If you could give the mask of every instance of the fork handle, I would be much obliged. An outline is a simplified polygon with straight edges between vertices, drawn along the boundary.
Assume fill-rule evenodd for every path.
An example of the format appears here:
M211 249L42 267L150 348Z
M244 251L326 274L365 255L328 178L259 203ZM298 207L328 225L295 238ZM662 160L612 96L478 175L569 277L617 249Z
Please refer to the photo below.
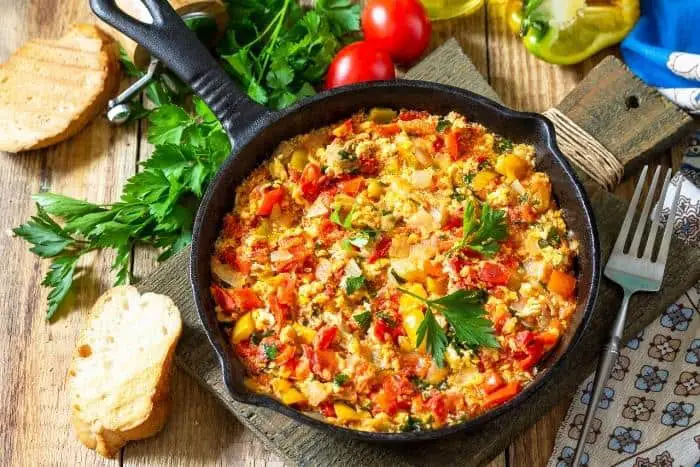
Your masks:
M592 424L596 410L601 398L605 384L609 378L612 369L619 355L620 344L626 318L629 301L632 293L625 289L623 300L613 325L611 335L608 342L604 346L596 371L590 399L586 412L579 440L578 440L572 466L579 467L585 445L587 436Z

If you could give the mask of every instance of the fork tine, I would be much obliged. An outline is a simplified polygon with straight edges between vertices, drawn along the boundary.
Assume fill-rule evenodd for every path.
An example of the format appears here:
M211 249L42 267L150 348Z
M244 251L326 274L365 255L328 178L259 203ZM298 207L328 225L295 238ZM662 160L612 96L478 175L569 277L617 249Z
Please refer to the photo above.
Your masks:
M635 189L634 193L616 241L614 246L613 251L618 251L619 253L623 253L624 248L631 224L634 216L641 192L645 182L648 169L648 166L644 166Z
M654 212L652 223L645 248L643 258L650 261L656 241L657 232L660 224L660 215L663 205L663 201L666 197L672 172L672 170L668 169L664 179L664 183L662 187L658 205Z
M683 183L683 179L680 179L677 187L675 190L674 198L664 231L663 237L656 263L665 263L669 252L671 239L673 231L676 212L680 196L681 188Z
M650 209L661 170L661 166L657 166L653 176L651 184L649 187L647 195L645 199L641 215L639 219L637 227L635 231L632 243L630 247L629 254L638 257L639 247L643 233L647 224L648 214Z

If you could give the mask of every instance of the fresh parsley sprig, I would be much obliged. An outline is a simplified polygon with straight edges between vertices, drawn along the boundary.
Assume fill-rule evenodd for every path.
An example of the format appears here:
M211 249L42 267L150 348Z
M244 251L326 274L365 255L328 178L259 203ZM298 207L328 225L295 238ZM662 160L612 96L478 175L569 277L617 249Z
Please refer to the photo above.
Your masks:
M502 210L496 210L490 207L487 203L483 203L481 207L481 216L477 222L476 209L476 204L469 199L465 205L463 220L463 237L455 246L455 250L465 248L469 248L482 254L488 257L493 257L499 250L499 242L507 238L507 230L506 213Z
M447 335L435 318L435 313L441 313L453 329L455 340L461 345L472 347L484 346L489 347L500 347L494 335L492 324L485 316L486 312L483 306L486 300L486 293L482 290L470 290L462 289L445 296L435 299L427 299L402 288L398 288L398 290L424 303L426 310L424 318L417 331L416 338L419 347L425 339L427 352L431 354L438 366L444 367L444 354L448 344L448 339Z
M52 264L42 283L49 288L47 319L52 318L71 287L79 258L91 251L111 248L117 252L112 267L116 274L115 284L129 283L131 251L136 244L144 244L163 249L159 260L167 259L191 242L192 225L197 203L209 181L230 151L228 139L220 125L203 103L195 101L195 116L188 115L175 105L162 105L149 116L151 123L149 138L158 141L152 157L141 164L142 170L127 180L120 201L110 205L100 205L52 193L38 193L33 197L37 204L37 214L28 222L14 229L15 234L33 245L31 251L44 258L53 258Z

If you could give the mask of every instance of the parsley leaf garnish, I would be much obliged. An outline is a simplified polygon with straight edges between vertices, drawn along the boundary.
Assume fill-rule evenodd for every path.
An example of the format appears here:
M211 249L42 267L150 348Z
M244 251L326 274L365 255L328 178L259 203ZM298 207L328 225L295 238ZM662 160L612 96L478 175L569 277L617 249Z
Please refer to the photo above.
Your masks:
M334 384L338 386L343 386L349 379L348 375L342 373L338 373L334 378Z
M483 307L486 300L486 294L480 290L470 290L462 289L437 299L427 299L399 287L400 291L423 302L426 307L425 316L416 333L418 347L425 339L426 349L433 357L438 366L444 367L444 355L448 342L447 334L440 326L433 313L438 312L442 314L454 331L455 340L461 345L473 347L479 346L494 347L500 347L493 334L494 330L492 324L485 316L486 312Z
M444 132L447 129L451 128L452 124L453 123L449 120L442 118L440 118L437 123L436 127L436 131L440 133Z
M345 283L345 287L347 295L351 295L361 289L365 284L365 279L362 275L358 275L360 276L347 277Z
M369 327L371 323L372 319L371 312L367 311L353 316L353 318L361 329L365 332Z
M266 356L269 360L273 360L277 357L278 353L278 349L276 345L264 344L263 345L263 349Z
M513 147L513 143L509 139L501 137L496 137L494 140L493 148L496 153L501 154L505 152L512 151Z
M504 240L507 236L507 230L506 213L502 210L494 210L487 203L482 204L481 215L478 223L475 211L477 206L471 201L467 201L464 211L463 220L463 237L454 248L459 249L467 247L488 257L492 257L498 252L499 246L498 242Z
M538 244L540 248L544 248L548 246L556 248L561 244L561 238L559 233L555 228L550 228L547 233L546 239L539 239Z

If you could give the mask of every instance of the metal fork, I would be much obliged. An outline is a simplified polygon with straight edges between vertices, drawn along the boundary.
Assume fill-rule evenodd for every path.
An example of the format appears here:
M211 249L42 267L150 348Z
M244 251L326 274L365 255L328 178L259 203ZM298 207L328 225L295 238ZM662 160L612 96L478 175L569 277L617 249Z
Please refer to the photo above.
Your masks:
M620 344L625 324L630 297L637 292L655 292L660 290L670 246L675 216L680 194L681 183L676 187L670 211L656 259L652 261L652 256L660 223L659 218L668 189L671 176L671 168L667 171L661 193L661 197L653 217L644 250L640 256L639 249L661 170L660 166L656 168L629 249L625 250L630 230L643 187L647 177L648 165L642 171L620 231L605 269L604 275L622 287L624 292L622 303L614 322L609 340L604 347L596 372L592 392L572 465L579 466L585 445L585 440L589 431L606 382L619 353Z

